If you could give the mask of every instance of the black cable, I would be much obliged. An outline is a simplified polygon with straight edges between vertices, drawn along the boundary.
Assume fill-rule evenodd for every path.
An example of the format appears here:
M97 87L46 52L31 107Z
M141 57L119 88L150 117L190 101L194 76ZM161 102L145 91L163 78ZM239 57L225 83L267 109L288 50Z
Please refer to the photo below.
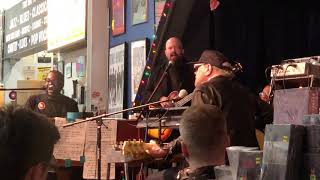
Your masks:
M288 68L290 65L287 65L284 71L283 78L283 89L285 89L285 78L286 72Z
M266 68L264 72L266 80L267 79L268 81L268 76L267 71L270 69L272 69L272 66L270 66ZM271 75L271 72L270 73Z

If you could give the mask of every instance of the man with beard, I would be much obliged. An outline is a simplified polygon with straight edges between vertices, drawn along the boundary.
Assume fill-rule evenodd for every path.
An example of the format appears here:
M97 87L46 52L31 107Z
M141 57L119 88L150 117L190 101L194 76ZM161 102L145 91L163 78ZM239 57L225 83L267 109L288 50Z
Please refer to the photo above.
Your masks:
M171 37L166 41L165 50L166 60L161 64L153 68L152 74L150 78L146 87L145 104L156 87L162 75L169 64L169 62L171 67L168 70L167 74L162 81L158 89L153 96L149 101L150 102L167 100L170 93L174 91L178 91L182 89L188 90L186 91L190 93L194 90L193 82L194 79L192 67L186 64L186 61L183 55L184 51L182 43L177 37ZM161 103L161 106L166 107L172 106L167 102L165 103Z
M55 117L66 117L68 112L79 112L77 102L70 98L66 96L61 94L61 90L63 89L64 83L64 78L63 74L55 70L53 70L48 73L45 82L46 93L29 97L28 101L26 102L25 107L34 111L35 112L45 115L50 118ZM72 173L70 169L60 168L56 170L57 174L57 180L64 179L81 179L82 171L81 167L72 167ZM49 172L49 178L52 178L53 174Z
M44 114L48 117L66 117L68 111L69 112L79 112L77 104L74 100L60 93L63 88L64 84L64 76L58 71L53 70L49 72L45 81L45 83L46 93L44 94L36 95L29 97L28 101L26 102L25 107L30 109L38 113Z

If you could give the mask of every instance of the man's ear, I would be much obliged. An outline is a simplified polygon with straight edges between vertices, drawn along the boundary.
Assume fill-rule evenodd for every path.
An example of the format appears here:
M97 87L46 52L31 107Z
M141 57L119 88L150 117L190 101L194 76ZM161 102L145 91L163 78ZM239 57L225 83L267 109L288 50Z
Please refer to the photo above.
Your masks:
M206 66L206 70L205 75L208 76L211 74L212 74L213 69L211 65L209 64L204 65Z
M39 163L35 165L30 168L29 169L26 174L24 180L42 180L46 179L47 170L47 166L42 163Z
M186 146L182 141L181 143L181 149L184 156L184 157L189 158L189 153Z

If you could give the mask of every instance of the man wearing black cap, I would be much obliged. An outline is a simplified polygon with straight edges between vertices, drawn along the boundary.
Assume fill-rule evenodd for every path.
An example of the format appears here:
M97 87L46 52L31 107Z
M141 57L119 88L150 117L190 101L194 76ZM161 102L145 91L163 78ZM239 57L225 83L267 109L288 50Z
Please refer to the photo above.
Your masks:
M212 50L205 50L197 62L193 62L195 71L195 86L194 95L192 101L192 106L196 106L200 104L209 104L218 106L222 111L227 121L227 127L230 138L230 146L247 146L252 147L258 145L255 133L255 118L258 114L265 125L273 122L273 110L271 106L265 103L235 80L233 79L234 75L232 71L232 67L226 57L220 52Z

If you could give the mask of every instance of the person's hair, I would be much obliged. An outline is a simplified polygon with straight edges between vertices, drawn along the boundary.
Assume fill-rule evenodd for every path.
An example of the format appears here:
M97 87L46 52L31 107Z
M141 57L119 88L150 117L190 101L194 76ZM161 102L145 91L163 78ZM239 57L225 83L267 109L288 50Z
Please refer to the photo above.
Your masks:
M233 72L231 70L223 69L219 68L215 66L212 66L212 70L213 69L217 72L222 76L233 78L235 76Z
M183 142L186 146L191 159L205 161L213 157L208 157L208 154L212 154L212 152L218 152L215 150L225 148L227 136L226 121L222 112L217 106L210 105L206 104L207 105L202 105L192 106L184 112L181 119L179 128L181 136Z
M58 130L54 124L48 121L46 117L24 108L10 105L0 110L0 170L1 178L6 179L14 179L16 180L23 179L29 169L34 166L40 163L46 163L48 164L52 156L54 145L60 137Z
M55 70L51 70L48 74L50 73L54 73L56 76L59 83L62 83L62 88L64 84L64 75L59 71Z

